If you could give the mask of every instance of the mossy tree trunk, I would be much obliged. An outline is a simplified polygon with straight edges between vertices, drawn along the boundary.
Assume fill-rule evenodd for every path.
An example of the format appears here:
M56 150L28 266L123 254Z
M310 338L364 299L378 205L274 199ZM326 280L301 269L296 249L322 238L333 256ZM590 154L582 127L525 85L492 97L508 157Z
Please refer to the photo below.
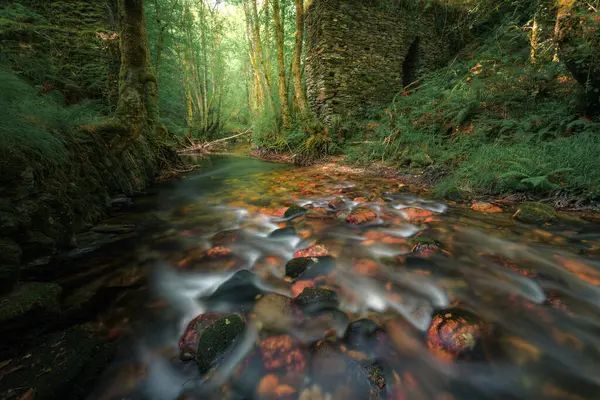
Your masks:
M117 122L115 135L111 140L111 145L118 149L123 149L133 140L139 137L144 133L153 134L159 120L156 79L152 72L149 53L148 42L144 12L144 0L118 0L121 59L121 64L119 82L119 98L116 111Z
M564 63L575 79L579 83L584 87L585 95L585 115L593 116L600 115L600 24L589 2L578 0L558 0L557 7L557 19L555 31L559 58ZM595 5L600 8L600 3Z
M296 30L292 70L294 89L294 93L298 109L300 110L301 114L306 114L307 110L307 105L302 85L301 74L301 60L303 43L304 29L304 0L295 0L296 10Z

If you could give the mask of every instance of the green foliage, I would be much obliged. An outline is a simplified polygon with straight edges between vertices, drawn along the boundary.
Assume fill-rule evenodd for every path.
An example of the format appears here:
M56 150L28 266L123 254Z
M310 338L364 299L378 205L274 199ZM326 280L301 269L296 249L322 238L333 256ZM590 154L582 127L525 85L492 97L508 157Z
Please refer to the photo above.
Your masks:
M46 19L41 15L29 9L23 5L19 3L10 3L0 9L0 20L6 20L23 23L39 23L43 24L47 23Z
M464 51L449 66L426 76L420 87L405 95L398 95L392 104L362 123L363 128L347 138L345 148L352 161L367 163L377 160L407 167L424 167L434 164L431 170L438 184L436 190L440 196L458 191L482 194L499 194L522 191L541 194L561 190L590 199L600 199L600 164L596 161L600 150L600 122L578 117L580 88L562 64L543 60L535 65L530 62L530 47L525 30L518 28L518 15L513 18L505 18L492 34Z

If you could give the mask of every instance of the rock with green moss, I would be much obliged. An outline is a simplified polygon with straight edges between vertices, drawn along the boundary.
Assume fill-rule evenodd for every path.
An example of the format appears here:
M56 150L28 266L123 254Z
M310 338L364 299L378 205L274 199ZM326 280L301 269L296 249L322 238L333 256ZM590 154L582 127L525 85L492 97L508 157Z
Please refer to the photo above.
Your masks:
M205 373L219 361L231 348L235 342L245 329L245 324L239 316L235 314L230 314L219 319L205 329L200 338L198 343L196 360L201 373Z
M284 216L285 218L289 218L305 214L307 211L307 209L298 205L291 205L285 212Z
M292 259L285 264L285 270L286 276L290 277L294 279L301 275L310 265L314 263L311 258L307 257L298 257Z
M513 217L522 222L532 224L541 224L553 221L557 219L558 215L555 209L551 206L546 204L534 202L526 202L521 204L513 216Z
M39 283L31 282L21 284L10 294L0 300L0 324L4 324L13 321L30 316L38 322L47 317L55 316L60 310L60 297L62 293L62 289L59 285L51 283Z

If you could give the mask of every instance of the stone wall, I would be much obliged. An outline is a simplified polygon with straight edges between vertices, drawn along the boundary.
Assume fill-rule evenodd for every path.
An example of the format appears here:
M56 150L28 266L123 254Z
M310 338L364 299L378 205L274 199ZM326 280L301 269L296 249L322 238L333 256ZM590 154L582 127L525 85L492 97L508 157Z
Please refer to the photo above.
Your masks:
M28 81L46 90L54 88L63 92L67 102L77 102L85 98L97 99L114 109L118 95L118 77L120 65L119 42L115 32L117 28L111 0L84 1L80 0L45 1L35 0L19 0L0 5L0 62L7 62L15 72Z
M385 105L409 83L428 71L438 68L448 61L456 46L450 38L442 35L443 24L448 22L448 11L439 7L425 9L398 7L391 10L382 8L376 0L314 0L307 12L307 51L306 68L308 97L311 108L317 117L327 122L336 117L351 114L364 114L369 108Z

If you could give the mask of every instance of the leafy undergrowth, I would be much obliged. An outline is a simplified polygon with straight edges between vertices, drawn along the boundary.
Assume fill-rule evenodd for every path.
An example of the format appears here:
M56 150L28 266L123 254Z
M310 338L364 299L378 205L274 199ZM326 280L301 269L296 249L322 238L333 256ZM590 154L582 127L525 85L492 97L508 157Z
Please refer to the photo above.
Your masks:
M525 31L508 23L499 27L489 39L471 46L446 67L424 78L418 87L409 89L400 95L385 110L374 110L367 120L358 122L350 119L336 121L334 128L345 138L344 147L352 162L367 163L377 160L403 167L426 169L435 175L436 193L441 196L459 193L464 197L483 195L499 196L521 192L528 196L562 198L567 197L580 203L600 200L600 164L597 159L600 149L600 121L581 117L578 99L581 90L560 62L539 62L534 65L530 62L530 50Z
M278 131L271 114L268 112L254 119L252 129L253 133L252 141L261 154L268 154L270 158L278 158L283 155L298 165L309 165L325 159L329 156L339 152L339 148L332 138L330 130L326 125L316 119L310 118L298 118L290 128Z

